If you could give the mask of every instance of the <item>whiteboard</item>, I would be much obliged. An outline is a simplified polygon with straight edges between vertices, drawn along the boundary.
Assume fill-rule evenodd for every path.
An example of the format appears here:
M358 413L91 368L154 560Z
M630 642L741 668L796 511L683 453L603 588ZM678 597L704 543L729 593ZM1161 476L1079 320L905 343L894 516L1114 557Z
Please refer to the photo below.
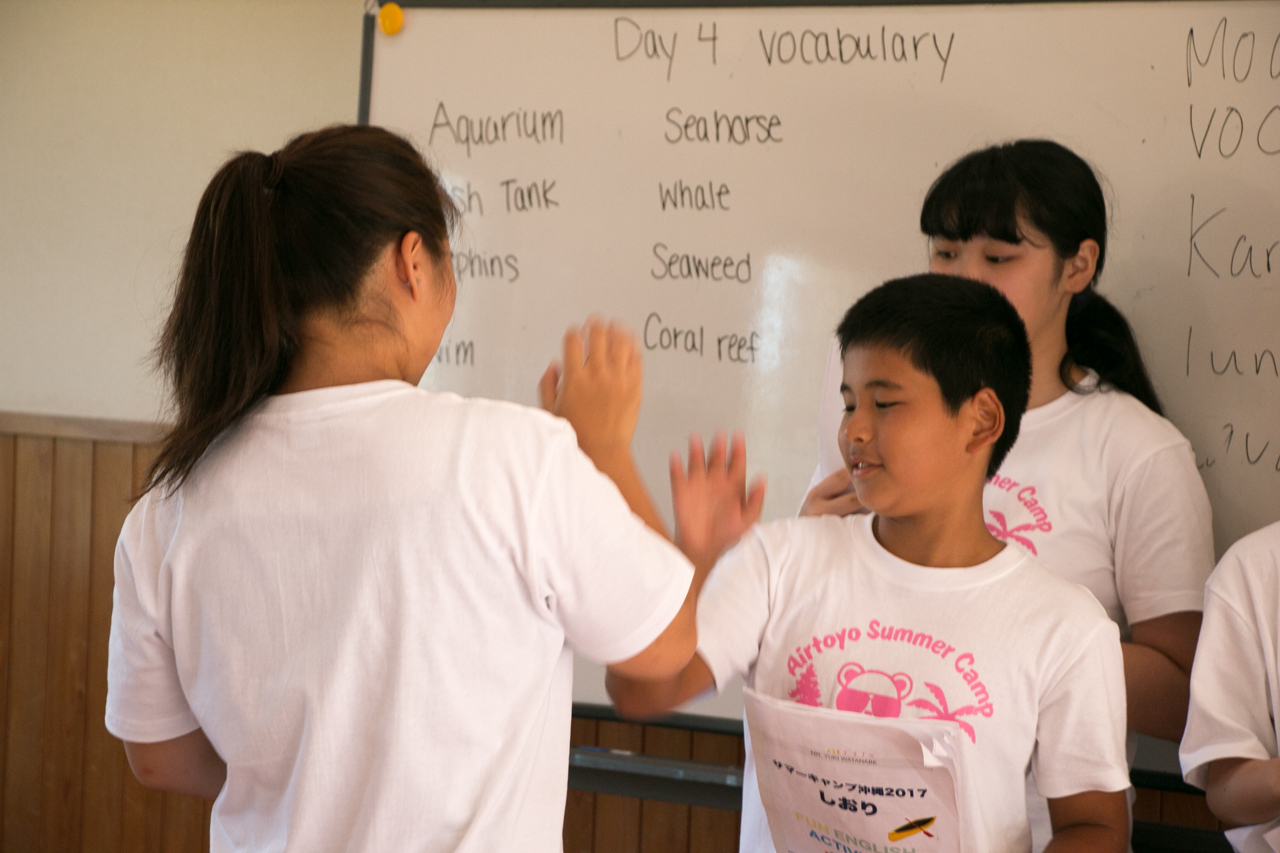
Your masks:
M459 290L455 317L423 386L536 404L535 384L568 326L595 311L630 323L645 348L645 398L634 448L643 473L667 518L666 455L692 430L745 429L751 469L769 475L766 519L794 514L816 461L818 397L827 345L844 308L884 279L925 269L928 251L917 222L925 191L943 167L970 149L1017 137L1051 137L1079 152L1100 170L1112 210L1111 249L1100 287L1131 320L1168 415L1191 440L1212 501L1217 550L1280 516L1280 5L1275 1L798 8L407 9L403 31L388 37L366 22L367 120L408 134L440 170L466 214L454 247ZM579 701L606 701L598 668L582 667L574 691ZM737 717L741 705L730 695L696 710Z

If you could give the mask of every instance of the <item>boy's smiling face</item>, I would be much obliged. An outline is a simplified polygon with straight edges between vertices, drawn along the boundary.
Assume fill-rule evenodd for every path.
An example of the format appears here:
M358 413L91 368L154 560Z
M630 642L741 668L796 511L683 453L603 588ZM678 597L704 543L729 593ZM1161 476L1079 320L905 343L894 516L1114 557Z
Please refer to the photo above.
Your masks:
M845 353L841 392L846 406L838 439L843 459L850 472L860 503L886 519L916 516L953 505L960 496L982 488L991 441L978 437L990 429L990 401L1000 404L990 389L984 389L953 413L948 409L936 379L916 368L905 354L884 346L853 346Z

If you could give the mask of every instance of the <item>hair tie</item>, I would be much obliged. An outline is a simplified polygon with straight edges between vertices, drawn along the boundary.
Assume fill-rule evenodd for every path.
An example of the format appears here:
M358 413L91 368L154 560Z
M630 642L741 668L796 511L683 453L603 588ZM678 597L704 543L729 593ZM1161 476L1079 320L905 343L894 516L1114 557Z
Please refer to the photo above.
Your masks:
M278 184L282 177L284 169L284 162L277 152L266 157L267 162L266 165L264 181L264 188L268 190L274 190Z

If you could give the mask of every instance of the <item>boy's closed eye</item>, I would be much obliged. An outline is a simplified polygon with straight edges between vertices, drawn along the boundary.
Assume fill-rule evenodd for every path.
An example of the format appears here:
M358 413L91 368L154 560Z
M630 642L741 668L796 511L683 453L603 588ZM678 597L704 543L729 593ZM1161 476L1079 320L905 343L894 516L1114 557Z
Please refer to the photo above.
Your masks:
M886 409L900 405L904 402L900 400L871 400L876 409ZM843 409L846 414L853 414L857 409L857 404L847 402Z

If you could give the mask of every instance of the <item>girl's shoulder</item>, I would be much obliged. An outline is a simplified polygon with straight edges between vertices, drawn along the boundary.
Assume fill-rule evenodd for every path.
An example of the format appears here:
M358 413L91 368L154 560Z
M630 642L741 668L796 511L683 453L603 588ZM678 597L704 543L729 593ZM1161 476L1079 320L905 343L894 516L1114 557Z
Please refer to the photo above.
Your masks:
M134 581L140 588L149 583L154 584L161 566L173 545L183 518L184 502L184 487L162 483L154 486L139 498L128 514L119 534L115 561L117 572L125 571L134 576Z
M1082 444L1121 458L1144 459L1156 452L1171 447L1190 446L1188 441L1174 424L1131 395L1091 377L1046 406L1028 412L1024 417L1023 427L1028 435L1052 439L1055 443L1070 436Z

